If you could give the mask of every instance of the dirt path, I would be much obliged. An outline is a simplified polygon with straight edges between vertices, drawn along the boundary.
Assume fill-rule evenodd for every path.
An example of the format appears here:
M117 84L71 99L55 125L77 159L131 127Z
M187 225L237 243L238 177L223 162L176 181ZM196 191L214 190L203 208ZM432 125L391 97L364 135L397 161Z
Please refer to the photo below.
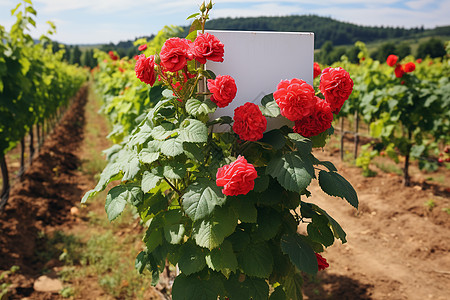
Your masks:
M341 199L325 196L318 185L314 185L311 189L313 197L307 200L316 203L330 213L341 225L346 232L348 244L337 243L325 251L324 255L330 263L330 268L319 276L321 285L309 284L306 293L310 299L437 299L448 299L450 283L450 215L441 209L450 207L450 198L448 194L436 195L436 191L430 187L424 189L419 185L406 188L401 186L401 177L379 171L375 178L362 178L360 169L343 165L337 158L326 152L318 152L317 156L334 162L343 176L349 180L358 192L360 207L359 211L354 210ZM433 198L437 206L431 211L423 204Z

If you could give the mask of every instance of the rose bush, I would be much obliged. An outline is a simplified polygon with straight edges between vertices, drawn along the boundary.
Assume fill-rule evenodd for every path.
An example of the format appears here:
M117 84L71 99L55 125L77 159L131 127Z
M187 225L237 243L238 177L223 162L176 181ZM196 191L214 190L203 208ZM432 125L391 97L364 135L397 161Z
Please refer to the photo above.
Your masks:
M307 200L311 193L308 188L312 180L318 180L319 185L326 194L343 198L354 207L358 207L358 198L353 188L337 171L331 162L318 160L313 154L313 148L323 147L332 132L333 108L338 107L347 93L350 80L341 69L326 71L333 74L327 80L327 91L333 98L325 100L315 96L314 88L299 78L281 81L273 94L266 95L259 104L235 98L236 82L227 75L217 76L204 68L207 61L222 62L226 48L215 36L203 33L204 26L212 3L201 6L187 38L168 38L158 54L148 57L141 53L135 64L136 77L147 84L141 93L146 95L147 112L133 119L139 122L127 137L106 152L109 162L101 175L97 186L83 197L83 202L105 189L112 181L120 183L108 191L105 208L109 220L117 219L127 205L132 205L145 227L144 248L137 256L135 264L140 273L150 272L154 285L167 264L177 265L179 269L172 287L172 299L286 299L301 299L302 272L314 275L328 265L319 255L337 239L346 242L346 234L329 213ZM231 101L241 101L233 116L211 117L217 108L228 105ZM294 128L288 126L267 130L267 118L286 118L296 122ZM304 233L298 233L299 225L305 227Z

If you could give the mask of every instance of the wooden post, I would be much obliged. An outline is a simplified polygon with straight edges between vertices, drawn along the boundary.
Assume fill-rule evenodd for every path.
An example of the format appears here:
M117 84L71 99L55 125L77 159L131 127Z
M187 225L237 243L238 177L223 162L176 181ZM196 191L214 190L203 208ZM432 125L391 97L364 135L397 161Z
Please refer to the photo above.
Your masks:
M20 162L20 167L18 175L18 177L21 177L23 174L25 170L25 161L24 157L25 153L25 138L22 138L20 142L21 151Z
M358 130L359 132L359 118L358 111L356 110L354 115L355 123L354 141L354 159L356 159L358 154L359 135Z
M2 190L0 196L0 212L2 211L8 200L9 196L9 192L10 188L9 183L9 179L7 166L4 154L1 154L0 159L0 167L2 175Z
M30 141L29 148L29 156L30 154L29 161L30 165L31 165L33 158L35 150L34 145L34 134L33 127L32 125L29 134Z
M407 151L405 157L405 162L403 172L404 177L403 178L403 182L404 186L410 186L409 166L410 154L412 146L413 145L409 144L407 146ZM412 132L409 128L408 130L408 139L411 143L412 137Z

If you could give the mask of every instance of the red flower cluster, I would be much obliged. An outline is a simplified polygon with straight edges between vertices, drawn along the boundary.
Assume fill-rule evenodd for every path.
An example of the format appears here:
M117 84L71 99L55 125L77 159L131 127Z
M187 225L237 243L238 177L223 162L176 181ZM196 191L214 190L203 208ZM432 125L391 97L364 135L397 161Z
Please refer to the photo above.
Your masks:
M320 271L325 269L329 267L329 265L326 260L326 259L321 256L320 254L316 253L315 254L317 259L318 265L318 270Z
M135 70L137 78L143 82L148 84L152 86L155 82L156 78L156 75L154 69L155 64L154 60L154 56L147 57L143 54L142 54L138 56L138 60L136 61Z
M323 70L320 80L320 84L319 88L324 96L326 101L330 104L332 112L335 114L339 113L344 103L349 97L353 90L353 81L350 77L349 73L342 68L332 68L328 67Z
M398 56L392 54L390 55L389 55L386 61L387 65L392 67L393 66L397 63L398 59Z
M195 60L202 64L205 64L207 60L218 62L223 62L224 50L224 46L215 36L208 33L199 34L195 40L192 47L192 52L194 56Z
M142 44L144 45L140 45L138 48L139 51L143 51L147 49L147 44Z
M233 131L238 134L240 139L248 141L256 141L262 138L267 126L267 120L262 114L257 104L248 102L243 105L236 108L234 112L234 116Z
M330 128L333 118L333 114L331 110L330 104L324 100L320 98L315 96L316 99L313 114L307 117L301 119L295 122L295 126L293 127L293 131L300 134L305 137L309 137L317 135L321 133Z
M235 81L232 77L228 75L222 76L217 76L215 80L208 79L207 84L208 88L212 94L211 99L218 107L225 107L236 97L237 89Z
M314 78L318 77L321 73L321 69L318 63L316 62L314 62L313 67L313 78Z
M389 55L386 62L389 66L394 67L395 65L394 73L397 78L402 78L405 73L409 73L414 71L415 69L415 65L413 62L409 62L403 65L399 63L398 62L398 57L395 55L390 54L392 55Z
M273 94L275 100L280 108L281 114L290 120L296 122L293 131L307 137L315 136L330 128L333 118L333 113L338 114L344 103L350 95L353 89L353 81L345 70L341 68L325 68L322 72L320 84L320 89L325 98L324 100L316 96L313 88L303 80L297 79L282 81L278 84L277 89Z
M160 53L161 64L167 71L172 72L176 72L182 69L186 66L188 60L192 60L192 56L190 53L190 45L192 42L188 40L175 37L176 38L171 38L166 41L163 46Z
M314 89L309 84L302 80L295 78L294 79L282 81L278 84L277 89L273 94L275 100L278 105L283 116L292 121L297 121L312 114L314 108L315 94Z
M235 161L229 165L226 165L218 169L216 176L216 184L220 187L224 187L222 191L224 195L230 196L234 196L242 194L246 194L251 191L254 187L254 181L257 177L257 172L252 164L248 163L246 159L242 156L239 156L236 161Z
M110 58L114 61L118 60L118 56L114 54L114 53L113 51L109 51L108 54Z

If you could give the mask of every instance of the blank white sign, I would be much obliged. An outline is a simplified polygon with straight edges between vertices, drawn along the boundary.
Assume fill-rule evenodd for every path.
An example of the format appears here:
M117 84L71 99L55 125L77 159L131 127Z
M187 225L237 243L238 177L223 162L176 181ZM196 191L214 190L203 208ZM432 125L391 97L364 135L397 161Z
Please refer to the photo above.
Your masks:
M219 108L210 118L214 119L225 115L233 117L235 108L249 102L259 105L262 98L266 95L275 92L278 84L281 80L301 79L312 85L313 81L314 41L314 33L284 32L263 32L241 31L224 31L206 30L205 32L215 35L224 45L224 63L208 61L206 67L217 75L229 75L235 79L237 87L237 96L226 108ZM290 122L281 119L274 121L269 120L267 130L280 127Z

